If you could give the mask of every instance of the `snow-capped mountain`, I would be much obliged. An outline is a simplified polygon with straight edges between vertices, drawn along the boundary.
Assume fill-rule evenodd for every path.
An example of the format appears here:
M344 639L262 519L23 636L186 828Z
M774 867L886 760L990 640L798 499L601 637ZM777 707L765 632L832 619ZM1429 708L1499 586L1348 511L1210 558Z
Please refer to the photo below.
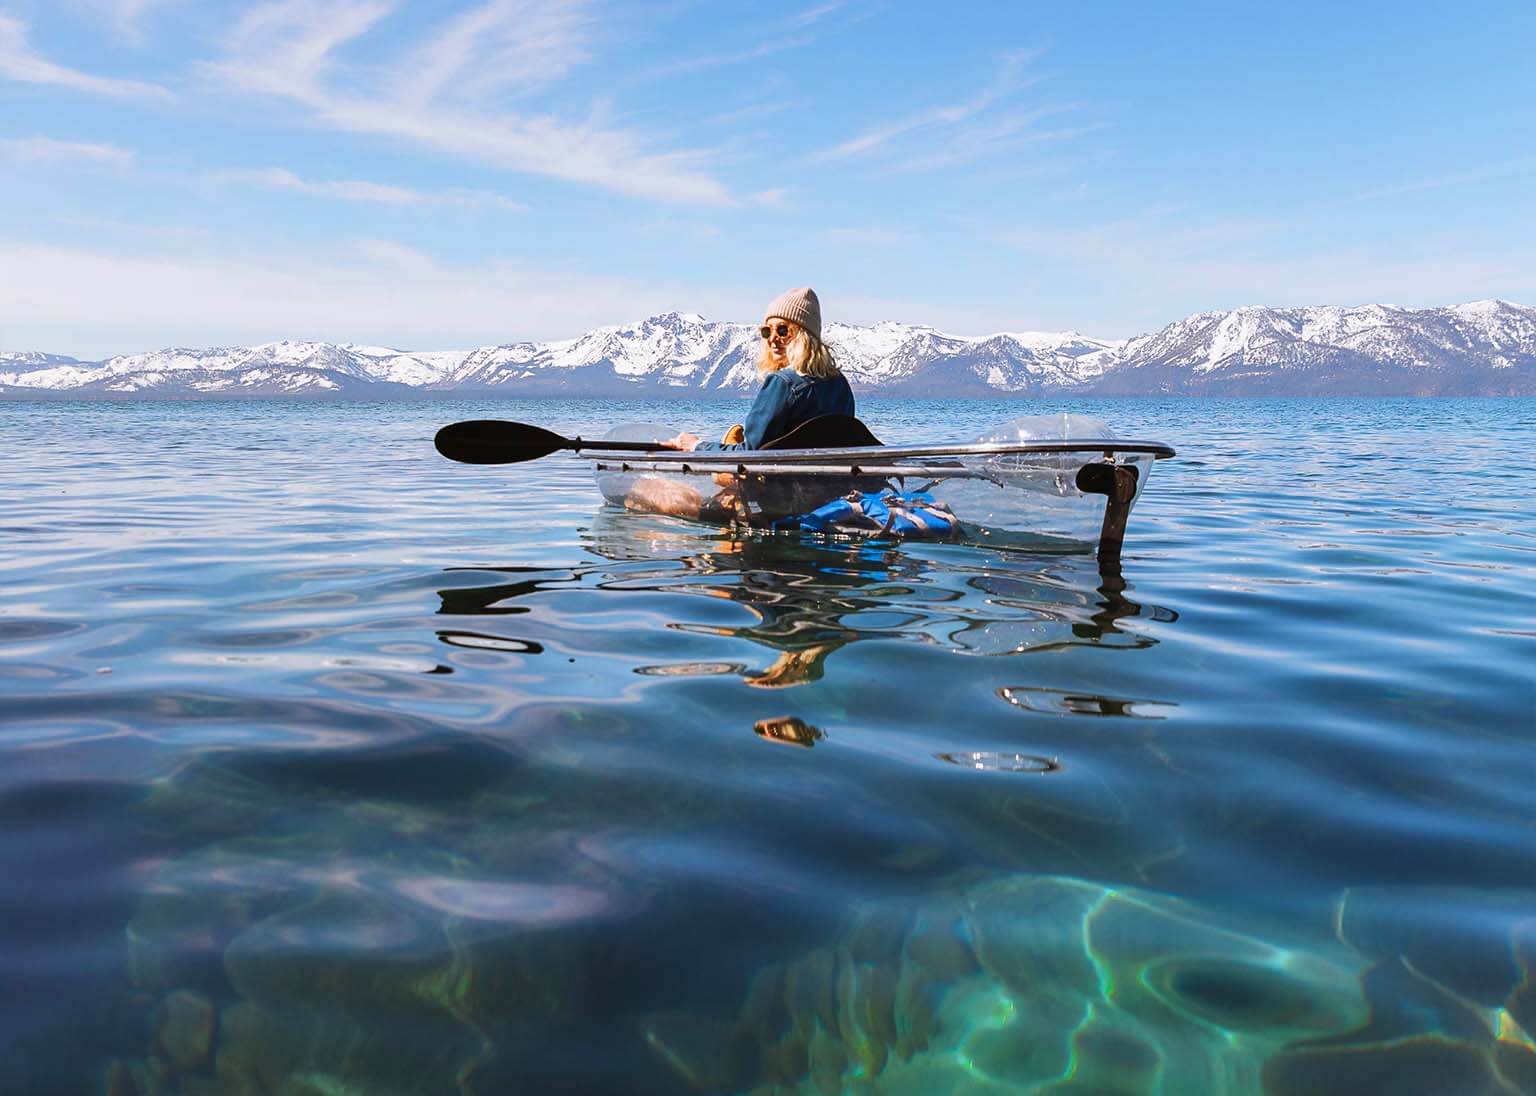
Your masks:
M149 353L124 355L91 364L49 355L0 355L0 389L41 389L81 396L163 395L177 396L378 395L393 389L407 392L437 382L464 359L464 352L407 353L385 348L284 341L249 347L198 349L175 348Z
M887 322L865 327L832 323L825 334L852 386L863 394L926 396L1143 394L1306 395L1331 394L1536 394L1536 309L1499 301L1413 311L1379 305L1274 309L1253 307L1192 315L1151 334L1127 340L1099 340L1074 333L1005 333L974 337L946 334L929 327ZM694 314L666 313L632 325L600 328L568 341L512 343L473 350L416 353L372 346L286 341L251 347L167 350L90 362L39 353L0 354L0 395L28 397L199 396L282 396L393 398L416 395L605 396L671 393L745 395L757 387L755 326L714 323Z
M734 393L752 383L755 331L740 325L712 323L695 314L666 313L632 325L599 328L575 339L544 343L519 343L473 351L435 388L503 392L520 395L577 394L610 395L661 389L727 390Z
M1536 394L1536 309L1491 300L1450 307L1413 311L1377 305L1352 308L1324 307L1284 309L1246 308L1198 314L1125 344L1117 368L1100 389L1107 393L1175 393L1303 395L1318 394L1488 395Z
M79 364L78 360L70 357L34 352L19 352L11 353L0 351L0 370L11 369L39 369L59 365Z
M695 314L667 313L628 327L603 327L576 339L549 343L522 343L474 351L435 388L465 391L503 391L520 395L569 394L632 394L647 390L689 390L702 394L751 392L760 382L755 366L759 343L755 325L712 323ZM942 334L930 328L886 322L870 327L831 323L824 335L853 386L860 391L922 391L933 394L991 391L1016 392L1077 383L1098 373L1118 343L1089 340L1075 334L998 335L977 339Z

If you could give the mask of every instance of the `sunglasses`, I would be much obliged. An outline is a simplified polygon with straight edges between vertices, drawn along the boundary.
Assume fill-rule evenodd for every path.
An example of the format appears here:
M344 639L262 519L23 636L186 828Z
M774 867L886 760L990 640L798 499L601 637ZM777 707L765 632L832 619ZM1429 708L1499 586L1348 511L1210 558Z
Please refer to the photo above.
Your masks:
M776 336L781 339L789 338L793 326L783 321L775 325L764 325L759 328L759 335L764 341Z

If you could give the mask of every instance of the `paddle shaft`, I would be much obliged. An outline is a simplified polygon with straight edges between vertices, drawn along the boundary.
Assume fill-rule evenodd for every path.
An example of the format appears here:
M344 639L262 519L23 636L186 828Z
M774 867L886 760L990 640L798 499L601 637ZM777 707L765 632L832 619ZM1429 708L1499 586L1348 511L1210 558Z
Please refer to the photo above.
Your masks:
M594 451L598 450L606 451L647 452L677 451L676 447L654 442L628 442L585 440L579 437L568 439L568 443L560 448L578 452L584 450Z

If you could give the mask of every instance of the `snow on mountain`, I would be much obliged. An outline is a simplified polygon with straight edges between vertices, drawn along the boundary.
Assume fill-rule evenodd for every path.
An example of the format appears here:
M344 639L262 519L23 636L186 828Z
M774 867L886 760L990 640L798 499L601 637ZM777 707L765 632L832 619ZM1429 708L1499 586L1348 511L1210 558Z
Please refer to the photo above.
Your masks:
M87 376L89 369L69 359L57 359L52 355L25 355L34 361L15 361L23 355L8 356L0 361L0 367L20 365L19 369L0 371L0 386L31 387L42 389L63 389L75 387ZM45 364L43 359L54 359Z
M0 351L0 370L8 368L19 369L32 369L60 365L78 364L78 360L70 357L34 352L8 352Z
M759 348L757 325L712 323L697 315L668 313L632 325L599 328L576 339L545 343L520 343L474 351L434 388L502 391L532 395L559 392L600 394L677 389L705 392L751 391L761 383L755 365ZM920 382L937 363L949 378L949 386L984 391L990 387L1012 392L1035 386L1039 378L1067 385L1102 371L1102 362L1082 360L1091 353L1102 355L1116 344L1084 340L1080 335L1032 335L1027 345L1015 336L1003 335L975 338L944 335L930 328L887 322L868 327L831 323L824 336L855 389L895 388Z
M114 357L98 363L81 363L60 359L71 364L49 364L0 372L0 385L71 392L83 395L167 394L178 395L363 394L374 388L421 387L440 380L462 361L464 352L408 353L386 348L285 340L256 346L201 349L176 348ZM0 357L0 368L13 359Z
M1128 393L1153 391L1272 394L1511 394L1510 387L1536 393L1536 309L1493 300L1445 308L1410 310L1381 305L1279 309L1251 307L1192 315L1152 334L1127 341L1105 390ZM1510 373L1502 379L1489 374L1500 369Z
M931 394L984 394L988 392L1021 393L1055 386L1075 387L1100 374L1118 343L1087 339L1075 333L1007 333L975 337L947 335L930 328L886 322L867 328L832 324L825 335L853 386L915 394L926 389Z
M634 325L599 328L575 339L544 343L521 343L475 350L436 387L446 388L522 390L535 395L551 389L575 392L592 385L595 395L647 386L706 390L739 386L750 377L751 342L756 333L739 325L712 323L697 315L673 312L653 317Z
M829 324L825 337L858 392L927 396L1009 394L1536 394L1536 309L1493 300L1413 311L1381 305L1276 309L1253 307L1194 314L1153 333L1126 340L1100 340L1072 332L1024 332L958 337L924 326L885 322L869 326ZM513 343L470 351L408 352L377 346L284 341L249 347L178 349L120 356L94 363L38 353L0 354L0 390L8 395L55 394L110 396L149 394L179 396L282 395L393 397L415 394L553 395L748 394L760 383L754 364L760 347L755 325L713 323L698 315L673 312L559 341Z
M0 352L0 392L9 387L20 386L43 388L66 388L75 385L86 369L77 359L38 352ZM23 376L31 379L22 381Z
M461 365L467 356L466 351L404 352L389 348L343 344L340 349L351 355L363 371L363 375L373 380L422 387L442 381Z

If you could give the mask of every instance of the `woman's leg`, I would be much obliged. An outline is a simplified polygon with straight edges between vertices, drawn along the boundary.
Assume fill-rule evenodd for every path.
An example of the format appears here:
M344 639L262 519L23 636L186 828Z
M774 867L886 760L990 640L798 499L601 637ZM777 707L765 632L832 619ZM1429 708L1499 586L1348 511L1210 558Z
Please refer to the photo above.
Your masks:
M705 498L697 489L677 477L659 476L645 476L636 480L627 494L624 504L627 509L698 519L705 505Z

